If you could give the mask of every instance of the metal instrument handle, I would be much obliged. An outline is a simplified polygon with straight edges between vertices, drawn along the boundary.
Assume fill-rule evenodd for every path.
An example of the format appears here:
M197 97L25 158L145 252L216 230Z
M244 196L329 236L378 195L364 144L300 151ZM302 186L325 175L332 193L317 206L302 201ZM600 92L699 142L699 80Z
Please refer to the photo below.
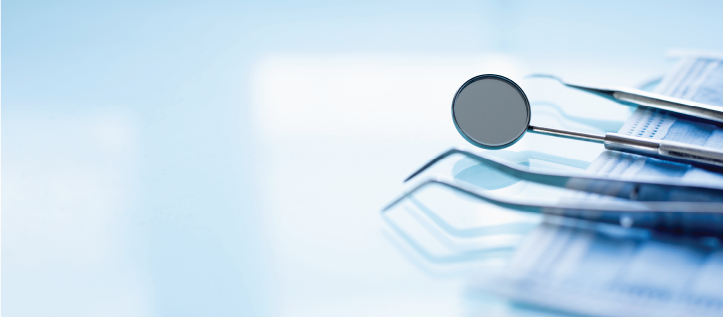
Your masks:
M620 88L613 92L613 97L623 102L655 108L669 111L709 120L714 121L719 123L723 123L723 107L714 106L666 96L633 89Z
M661 156L670 157L680 160L689 161L692 163L699 163L723 167L723 151L707 147L687 144L679 142L667 141L661 141L658 150Z
M706 167L712 167L718 169L723 169L723 150L701 146L672 141L660 140L630 136L616 133L607 133L605 137L605 146L607 149L633 153L690 164Z
M566 86L591 93L628 105L636 105L660 109L712 121L719 123L723 123L723 107L719 106L705 104L658 94L636 89L620 87L597 87L568 83L555 76L547 74L534 74L527 77L544 77L554 79Z

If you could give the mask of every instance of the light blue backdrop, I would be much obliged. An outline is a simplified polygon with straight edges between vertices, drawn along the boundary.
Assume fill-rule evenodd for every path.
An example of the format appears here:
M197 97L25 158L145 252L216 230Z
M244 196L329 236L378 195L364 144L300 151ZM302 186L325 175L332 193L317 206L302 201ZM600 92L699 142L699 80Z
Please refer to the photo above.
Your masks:
M408 302L421 301L427 289L458 290L458 284L417 274L393 281L387 277L416 270L384 240L371 242L359 232L379 236L377 210L401 188L399 181L422 161L451 144L445 141L367 139L345 147L333 134L272 141L262 137L252 115L257 63L274 54L322 56L365 54L376 56L497 54L525 62L529 69L554 69L560 65L583 65L567 73L585 76L608 65L619 65L601 76L612 77L627 65L644 70L638 77L619 79L625 85L665 71L669 64L662 56L670 48L723 49L721 13L723 3L712 1L581 2L577 1L483 1L273 2L169 1L165 2L39 1L4 1L2 10L2 313L6 316L209 316L336 315L348 308L350 314L403 315L409 312L392 297L387 300L364 297L388 288L402 293L406 284L417 289ZM319 217L293 232L274 227L279 208L301 215ZM262 188L260 184L278 166L309 173L284 175L279 182ZM451 301L440 302L438 312L459 310L455 292ZM321 158L346 154L367 158L355 161ZM322 240L306 238L319 231L336 235ZM345 254L348 244L332 241L357 241L354 253ZM297 297L294 290L307 288L309 297ZM337 268L342 273L323 271L325 266ZM376 260L375 265L352 265ZM316 177L326 177L324 183L315 183ZM343 211L346 202L357 207ZM389 262L397 269L385 271ZM357 168L360 174L345 174Z

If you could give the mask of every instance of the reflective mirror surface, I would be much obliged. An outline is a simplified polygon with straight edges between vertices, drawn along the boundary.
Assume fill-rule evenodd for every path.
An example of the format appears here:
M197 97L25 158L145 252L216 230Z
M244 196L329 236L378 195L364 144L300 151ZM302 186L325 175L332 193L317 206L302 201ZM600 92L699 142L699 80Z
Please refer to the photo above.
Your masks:
M504 77L496 75L480 75L471 79L464 84L457 93L452 106L453 118L458 131L470 142L481 147L505 147L513 144L525 133L530 121L530 108L528 100L523 91L512 81Z

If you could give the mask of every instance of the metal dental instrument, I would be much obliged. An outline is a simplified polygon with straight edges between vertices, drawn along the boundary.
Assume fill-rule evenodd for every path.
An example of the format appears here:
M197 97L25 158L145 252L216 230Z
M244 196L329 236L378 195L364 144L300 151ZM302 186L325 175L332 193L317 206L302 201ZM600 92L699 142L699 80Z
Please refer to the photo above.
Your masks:
M622 87L596 87L573 84L564 81L556 76L544 74L534 74L526 77L530 78L549 78L554 79L566 86L595 94L624 105L633 106L642 106L660 109L668 111L708 120L718 123L723 123L723 107L704 104L687 100L680 99L635 89Z
M580 174L566 174L547 171L534 171L529 168L512 163L507 163L500 159L480 153L475 153L468 151L454 148L448 150L436 157L416 171L404 181L407 182L438 162L454 154L460 154L473 159L511 176L523 180L551 186L640 201L723 201L723 186L701 185L688 184L684 185L677 182L669 182L659 179L648 181L643 179L629 180Z
M648 202L604 200L591 204L589 200L574 200L554 202L549 202L529 200L525 201L514 197L508 198L485 192L463 184L456 184L449 180L439 179L429 179L414 187L382 209L383 214L421 189L436 184L461 192L496 205L524 212L548 214L559 216L620 225L627 227L643 228L691 234L723 236L723 203L717 202L692 202L654 201Z
M488 74L477 76L465 82L455 95L452 106L453 121L460 134L469 142L479 147L487 149L500 149L515 144L526 131L572 139L603 143L606 149L633 153L686 163L708 168L723 169L723 151L711 148L677 142L630 136L616 133L607 133L605 136L578 132L534 126L530 125L531 114L529 101L521 88L511 80L499 75Z

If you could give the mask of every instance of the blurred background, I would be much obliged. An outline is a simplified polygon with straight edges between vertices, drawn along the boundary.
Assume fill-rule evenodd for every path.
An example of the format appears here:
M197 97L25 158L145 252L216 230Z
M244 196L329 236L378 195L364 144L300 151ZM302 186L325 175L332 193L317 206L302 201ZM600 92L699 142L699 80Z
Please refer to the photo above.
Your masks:
M2 11L2 311L7 316L426 316L492 315L468 307L462 280L429 275L414 265L385 237L378 211L404 189L402 180L431 157L452 146L465 144L450 121L449 106L458 87L475 74L496 73L518 80L533 72L549 72L584 83L635 86L663 75L675 62L665 55L671 49L723 50L721 18L723 3L714 1L543 1L370 1L351 3L316 1L127 1L28 1L4 1ZM552 84L536 88L534 97L566 103L571 114L609 120L624 120L630 111L624 107L595 108L597 100ZM595 158L581 152L579 159Z

